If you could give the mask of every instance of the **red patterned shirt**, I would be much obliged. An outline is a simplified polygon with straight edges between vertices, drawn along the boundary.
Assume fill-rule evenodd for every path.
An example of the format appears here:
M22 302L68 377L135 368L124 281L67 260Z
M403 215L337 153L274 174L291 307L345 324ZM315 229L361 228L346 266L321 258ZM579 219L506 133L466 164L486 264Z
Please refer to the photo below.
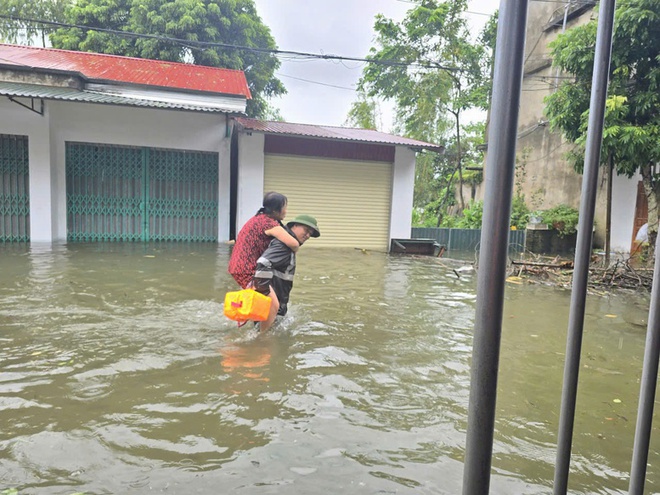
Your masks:
M258 259L266 249L273 238L264 232L282 224L265 214L257 214L248 220L241 229L238 235L232 251L228 267L228 271L242 288L246 288L253 278L255 271Z

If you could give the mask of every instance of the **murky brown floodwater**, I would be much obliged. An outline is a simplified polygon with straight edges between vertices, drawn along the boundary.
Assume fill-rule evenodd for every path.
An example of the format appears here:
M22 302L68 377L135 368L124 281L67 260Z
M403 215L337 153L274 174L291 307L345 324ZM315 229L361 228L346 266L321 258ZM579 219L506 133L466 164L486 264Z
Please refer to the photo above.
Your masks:
M475 272L463 272L459 280L443 260L303 248L288 317L272 332L260 336L252 329L238 329L221 315L224 292L236 287L226 272L228 246L188 244L136 245L111 244L50 247L0 246L0 492L27 494L255 493L321 494L336 493L457 494L461 491L476 283ZM499 494L550 494L551 490L570 293L548 287L507 284L507 290L491 492ZM626 493L642 361L648 297L622 296L589 297L569 492L577 494L615 494ZM660 491L659 445L655 429L646 491Z

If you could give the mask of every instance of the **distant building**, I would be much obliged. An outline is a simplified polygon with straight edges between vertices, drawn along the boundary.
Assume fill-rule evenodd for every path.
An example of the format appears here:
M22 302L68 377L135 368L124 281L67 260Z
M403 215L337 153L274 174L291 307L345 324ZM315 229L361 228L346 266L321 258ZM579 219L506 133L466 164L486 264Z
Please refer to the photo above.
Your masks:
M415 158L418 150L442 151L439 146L368 130L266 122L243 118L250 93L244 72L185 64L80 52L0 44L0 203L0 242L199 241L228 241L261 204L264 191L277 190L289 196L289 216L304 212L317 216L324 233L318 245L388 250L390 237L410 237Z
M421 150L441 152L442 147L406 138L370 130L275 122L266 122L244 118L236 118L237 176L236 188L237 200L236 226L242 225L260 206L262 191L274 190L284 193L289 199L289 217L304 213L313 214L319 221L324 234L313 243L319 247L352 247L388 251L391 238L410 238L411 232L415 163L415 152Z
M567 76L553 66L548 44L564 31L584 24L597 17L596 1L558 3L546 2L530 2L526 35L524 69L518 128L516 180L520 182L528 206L533 210L541 210L564 204L579 208L582 178L565 159L565 155L571 148L571 144L565 141L559 133L550 131L544 112L545 105L544 101ZM614 175L613 182L611 249L615 251L629 252L635 231L646 221L645 196L637 197L638 178L632 180ZM594 245L600 247L604 246L605 239L608 173L605 167L600 167L595 220ZM483 185L481 185L477 196L483 197Z

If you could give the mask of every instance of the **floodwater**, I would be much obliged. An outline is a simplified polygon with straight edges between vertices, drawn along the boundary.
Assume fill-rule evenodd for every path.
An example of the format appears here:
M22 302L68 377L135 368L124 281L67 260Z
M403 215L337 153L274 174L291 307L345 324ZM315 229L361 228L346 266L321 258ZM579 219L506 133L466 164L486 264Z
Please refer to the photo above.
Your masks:
M243 493L248 494L457 494L461 492L476 289L476 273L444 259L394 256L356 250L301 249L289 315L272 331L261 336L249 325L239 329L222 315L224 292L237 288L226 272L229 250L224 244L0 246L0 493L41 494ZM507 283L491 491L495 494L546 494L551 492L570 293L538 284ZM647 295L591 295L588 300L569 489L571 494L621 494L627 491L649 301ZM660 492L659 432L653 430L646 492Z

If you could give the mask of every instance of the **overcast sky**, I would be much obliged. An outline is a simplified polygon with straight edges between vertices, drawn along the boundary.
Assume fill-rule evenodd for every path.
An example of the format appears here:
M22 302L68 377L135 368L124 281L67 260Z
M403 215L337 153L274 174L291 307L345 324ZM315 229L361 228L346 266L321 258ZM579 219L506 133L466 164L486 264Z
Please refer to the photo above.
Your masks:
M374 40L373 24L376 14L380 13L399 22L414 4L406 0L254 0L259 14L264 22L270 29L279 49L365 58ZM341 126L345 120L351 104L356 99L355 86L362 72L363 63L339 61L287 59L280 58L282 65L276 74L288 90L288 94L272 101L287 122ZM471 0L468 17L473 26L473 32L478 32L489 17L475 13L492 14L499 6L499 0ZM381 106L384 132L390 131L392 114L390 106L386 104Z

